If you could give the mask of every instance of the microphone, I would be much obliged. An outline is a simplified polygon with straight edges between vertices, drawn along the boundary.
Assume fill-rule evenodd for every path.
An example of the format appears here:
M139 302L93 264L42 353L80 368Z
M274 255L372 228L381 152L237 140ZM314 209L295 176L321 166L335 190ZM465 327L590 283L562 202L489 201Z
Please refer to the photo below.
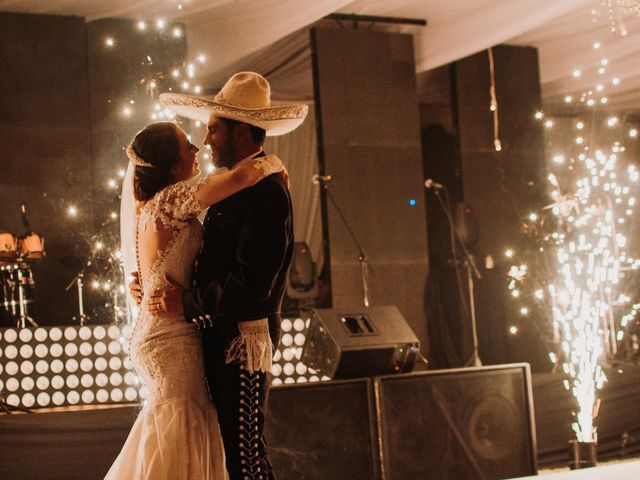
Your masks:
M314 174L311 180L313 184L315 184L326 183L332 180L332 176L330 175L322 175Z
M443 190L447 188L442 184L438 183L434 181L430 178L429 178L425 180L424 185L427 189Z

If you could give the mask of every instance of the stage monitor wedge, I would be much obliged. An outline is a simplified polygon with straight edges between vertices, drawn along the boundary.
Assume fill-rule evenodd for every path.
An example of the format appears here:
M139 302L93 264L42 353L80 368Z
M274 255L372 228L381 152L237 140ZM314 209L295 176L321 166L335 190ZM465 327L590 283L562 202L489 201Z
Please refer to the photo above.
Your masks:
M345 309L335 309L313 310L312 316L301 362L331 378L339 379L408 372L414 367L420 344L415 334L396 306L375 306L370 308L356 307Z

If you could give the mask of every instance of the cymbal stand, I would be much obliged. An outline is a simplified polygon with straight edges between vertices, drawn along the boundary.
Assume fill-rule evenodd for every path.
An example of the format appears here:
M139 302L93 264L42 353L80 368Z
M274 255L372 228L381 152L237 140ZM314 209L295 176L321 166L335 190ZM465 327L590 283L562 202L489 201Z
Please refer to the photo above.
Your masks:
M84 310L83 291L84 283L83 285L84 269L83 269L72 279L65 289L65 291L69 291L73 286L75 284L77 288L78 296L78 309L79 313L78 318L81 326L84 326L89 317L85 314Z
M32 327L37 327L38 325L33 318L28 315L27 308L27 301L25 289L26 284L30 283L30 276L24 276L24 269L22 265L17 269L18 283L18 298L19 312L20 314L17 323L17 328L27 328L27 323Z

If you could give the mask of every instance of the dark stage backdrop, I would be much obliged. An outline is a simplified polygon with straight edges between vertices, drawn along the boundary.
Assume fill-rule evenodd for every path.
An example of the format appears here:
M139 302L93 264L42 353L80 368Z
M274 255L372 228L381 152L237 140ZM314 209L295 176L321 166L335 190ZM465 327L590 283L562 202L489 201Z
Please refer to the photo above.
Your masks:
M50 254L33 269L37 287L34 317L43 323L58 323L69 321L74 312L75 304L74 292L66 293L64 289L76 273L75 266L63 263L63 258L75 256L75 243L69 237L70 225L65 213L70 198L86 216L92 217L92 174L86 32L83 18L0 13L0 138L0 230L20 235L25 233L20 214L20 204L26 204L32 229L45 237L45 248Z
M534 114L540 107L541 100L537 51L533 48L501 45L493 48L496 93L499 109L499 128L502 150L495 151L493 114L490 110L490 72L488 52L484 51L441 68L420 79L425 86L426 103L422 109L422 140L426 175L448 187L453 208L463 204L453 215L460 219L465 217L470 251L474 256L482 277L475 285L480 356L485 365L525 361L531 363L533 371L547 371L551 366L540 333L534 328L535 322L523 322L519 336L510 336L509 329L518 307L508 295L506 275L510 265L503 255L507 248L517 249L523 237L520 231L521 221L528 213L544 204L546 183L543 134L540 122L534 121ZM452 266L448 223L432 191L426 191L430 252L429 307L433 365L442 368L464 365L472 351L470 315L465 305L468 294L465 268Z
M315 28L311 31L316 106L320 173L333 176L328 188L369 260L370 298L372 305L396 304L422 343L423 351L427 350L427 322L424 312L424 292L428 266L419 118L416 94L413 38L409 35L347 29ZM323 225L326 239L325 264L330 270L334 308L362 308L361 272L358 257L359 251L337 209L323 191Z
M115 247L119 244L119 220L110 216L119 211L120 170L127 166L124 149L136 132L151 120L154 102L148 82L153 78L158 80L157 90L175 86L161 73L170 71L168 66L183 67L186 56L186 38L176 38L168 28L166 34L137 31L134 20L104 19L87 23L83 18L75 17L0 13L0 87L3 93L0 98L0 230L20 235L24 233L19 206L26 203L32 228L45 239L46 258L33 267L36 282L32 315L40 325L69 324L78 311L76 290L64 291L89 258L93 263L85 272L85 309L93 322L104 323L112 320L112 309L104 305L111 302L111 293L91 289L91 276L107 279L105 272L114 271L106 254L97 257L92 250L97 240L105 240ZM78 208L77 219L70 218L66 212L71 204ZM112 49L104 44L107 37L116 39ZM131 116L122 115L125 105L132 109ZM109 188L109 180L116 181L116 188Z

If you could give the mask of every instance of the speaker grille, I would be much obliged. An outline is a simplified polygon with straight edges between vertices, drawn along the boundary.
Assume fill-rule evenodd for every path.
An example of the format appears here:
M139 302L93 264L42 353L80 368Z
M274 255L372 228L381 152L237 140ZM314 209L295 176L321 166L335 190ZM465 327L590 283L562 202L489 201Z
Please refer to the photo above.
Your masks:
M398 377L384 377L378 380L377 387L380 391L382 437L386 478L390 480L403 480L408 478L467 479L496 479L535 474L535 439L531 407L528 394L529 377L527 365L516 366L423 373Z

